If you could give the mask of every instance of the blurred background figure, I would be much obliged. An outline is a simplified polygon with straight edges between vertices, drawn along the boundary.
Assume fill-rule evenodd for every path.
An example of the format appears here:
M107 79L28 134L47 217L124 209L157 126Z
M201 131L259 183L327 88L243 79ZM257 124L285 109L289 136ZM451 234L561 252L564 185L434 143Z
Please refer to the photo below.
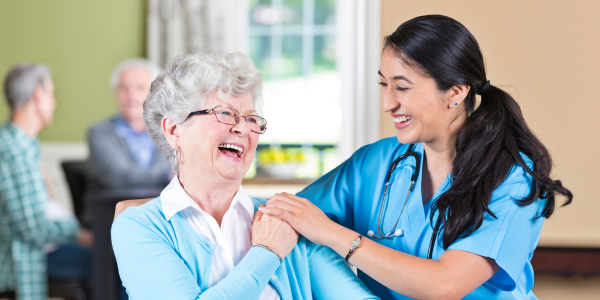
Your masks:
M52 199L52 190L40 161L41 155L37 137L40 130L52 123L56 102L50 68L39 64L21 64L9 71L6 77L4 86L5 96L10 108L10 119L0 127L0 217L0 276L0 292L15 291L19 299L46 299L48 294L47 278L62 280L85 280L90 278L92 236L88 230L80 230L78 220L57 202ZM59 245L51 245L47 243L62 243Z
M158 153L156 147L146 132L143 117L143 105L149 93L151 83L161 70L153 63L143 59L128 59L116 66L110 79L110 84L115 93L119 111L114 117L95 124L88 130L88 142L90 154L88 163L89 189L105 189L147 187L154 187L161 188L167 185L169 181L170 169L164 157Z

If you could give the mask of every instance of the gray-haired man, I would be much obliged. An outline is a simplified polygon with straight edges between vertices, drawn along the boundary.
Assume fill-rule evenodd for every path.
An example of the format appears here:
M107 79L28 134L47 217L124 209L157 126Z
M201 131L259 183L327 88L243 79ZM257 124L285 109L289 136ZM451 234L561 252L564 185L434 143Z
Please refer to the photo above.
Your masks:
M34 64L21 64L10 70L5 79L5 95L11 111L10 119L0 127L0 295L3 291L16 290L17 299L46 299L48 294L47 289L47 278L55 268L47 267L47 260L52 261L51 254L71 258L84 256L88 261L92 250L73 244L69 249L61 247L47 255L43 247L49 243L68 243L77 240L90 244L91 234L87 231L80 230L77 220L70 212L58 217L49 212L51 206L50 197L41 166L39 145L36 137L41 129L51 124L56 103L50 69L44 65ZM89 276L89 263L84 267L84 277ZM62 262L59 270L64 267Z
M88 164L88 174L90 181L90 189L105 189L150 187L161 188L167 185L169 181L170 169L164 157L158 153L156 147L147 133L143 118L143 104L148 96L152 80L158 75L160 69L149 61L142 59L130 59L122 62L115 68L110 80L110 84L116 95L119 113L110 119L95 124L88 130L88 141L90 152L90 156Z

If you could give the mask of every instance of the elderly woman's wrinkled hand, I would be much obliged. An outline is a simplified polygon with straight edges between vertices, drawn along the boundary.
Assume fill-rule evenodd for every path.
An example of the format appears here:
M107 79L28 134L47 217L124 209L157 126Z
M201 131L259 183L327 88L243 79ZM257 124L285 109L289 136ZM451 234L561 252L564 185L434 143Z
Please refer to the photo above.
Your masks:
M317 244L328 246L327 242L331 242L331 237L335 235L335 230L339 229L339 225L329 219L329 217L318 207L306 199L287 193L278 193L267 201L266 207L259 208L265 215L280 218L292 226L298 232L311 241Z
M257 211L252 227L252 244L260 244L268 247L275 251L282 259L290 253L297 243L299 235L289 224L279 218L273 216L263 215L261 211Z

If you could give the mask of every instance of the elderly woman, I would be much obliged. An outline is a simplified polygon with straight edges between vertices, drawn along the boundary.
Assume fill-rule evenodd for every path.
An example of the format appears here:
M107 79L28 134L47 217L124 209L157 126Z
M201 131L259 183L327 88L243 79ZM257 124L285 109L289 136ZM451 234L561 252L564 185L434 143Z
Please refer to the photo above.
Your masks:
M222 55L191 55L174 59L152 84L150 95L144 106L144 118L148 132L177 175L157 198L141 206L128 208L116 218L112 228L112 240L121 278L128 293L133 299L328 299L376 299L348 267L342 258L331 249L314 244L297 234L288 224L275 217L254 213L266 200L249 197L240 184L254 157L259 137L266 129L266 120L260 116L261 75L248 57L240 53Z

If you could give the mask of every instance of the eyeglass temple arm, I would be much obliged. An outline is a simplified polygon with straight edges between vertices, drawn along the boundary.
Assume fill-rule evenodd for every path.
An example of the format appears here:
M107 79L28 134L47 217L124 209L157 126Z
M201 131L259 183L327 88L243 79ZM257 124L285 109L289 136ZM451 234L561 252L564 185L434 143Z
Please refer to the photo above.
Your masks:
M205 110L197 111L190 113L188 117L190 116L197 115L202 115L209 114L213 112L213 109L209 109Z

